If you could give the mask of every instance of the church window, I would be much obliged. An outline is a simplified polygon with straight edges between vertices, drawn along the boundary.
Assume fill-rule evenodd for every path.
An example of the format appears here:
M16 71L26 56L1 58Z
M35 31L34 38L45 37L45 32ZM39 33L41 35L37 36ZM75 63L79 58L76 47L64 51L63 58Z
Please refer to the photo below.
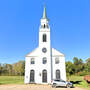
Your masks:
M44 27L45 29L45 25L44 23Z
M55 58L55 64L59 64L59 58L57 58L59 57Z
M43 64L46 64L47 62L47 58L45 56L43 59Z
M46 42L47 40L47 38L46 34L43 34L43 42Z
M35 62L34 58L31 58L31 64L35 64Z
M45 53L47 52L47 49L46 48L42 48L42 52Z

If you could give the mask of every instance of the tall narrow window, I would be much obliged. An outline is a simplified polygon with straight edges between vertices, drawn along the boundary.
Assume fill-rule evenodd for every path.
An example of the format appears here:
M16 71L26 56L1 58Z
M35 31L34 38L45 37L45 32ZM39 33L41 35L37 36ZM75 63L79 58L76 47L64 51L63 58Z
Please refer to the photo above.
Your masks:
M43 34L43 42L46 42L47 40L47 38L46 34Z
M55 59L55 64L59 64L59 58L57 56Z
M43 59L43 64L46 64L47 62L47 58L45 56Z
M34 58L31 58L31 64L35 64Z
M44 27L45 29L45 25L44 23Z

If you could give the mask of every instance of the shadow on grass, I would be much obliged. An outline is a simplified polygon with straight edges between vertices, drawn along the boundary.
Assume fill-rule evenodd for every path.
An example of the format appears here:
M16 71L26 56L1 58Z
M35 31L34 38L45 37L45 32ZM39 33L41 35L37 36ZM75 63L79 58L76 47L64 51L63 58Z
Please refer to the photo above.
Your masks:
M6 85L8 83L0 83L0 85Z
M79 84L83 81L70 81L71 83L75 84Z
M61 86L57 86L57 87L54 88L67 88L67 87ZM76 88L73 86L71 87L68 88Z
M5 85L2 83L0 83L0 85Z

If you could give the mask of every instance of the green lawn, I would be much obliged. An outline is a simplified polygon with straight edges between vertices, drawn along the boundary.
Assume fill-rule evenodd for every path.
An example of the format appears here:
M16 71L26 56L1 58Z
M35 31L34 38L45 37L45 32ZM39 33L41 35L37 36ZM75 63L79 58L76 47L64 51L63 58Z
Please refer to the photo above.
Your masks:
M84 88L88 88L86 89L90 90L90 84L87 83L83 78L83 76L70 76L68 77L70 81L75 85L73 86Z
M24 84L24 76L0 76L0 82L1 86L3 84ZM90 84L87 84L87 83L84 79L83 81L83 76L71 76L66 78L69 78L70 81L74 83L74 86L84 88L88 88L86 89L90 90ZM87 86L89 85L89 87Z
M0 76L0 84L24 84L24 77L22 76Z

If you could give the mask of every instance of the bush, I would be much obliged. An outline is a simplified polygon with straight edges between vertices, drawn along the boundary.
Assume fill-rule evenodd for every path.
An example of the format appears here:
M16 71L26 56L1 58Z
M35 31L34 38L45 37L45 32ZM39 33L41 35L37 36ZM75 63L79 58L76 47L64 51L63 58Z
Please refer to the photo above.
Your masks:
M78 75L81 76L89 75L90 73L90 72L88 72L82 71L84 72L79 72Z

